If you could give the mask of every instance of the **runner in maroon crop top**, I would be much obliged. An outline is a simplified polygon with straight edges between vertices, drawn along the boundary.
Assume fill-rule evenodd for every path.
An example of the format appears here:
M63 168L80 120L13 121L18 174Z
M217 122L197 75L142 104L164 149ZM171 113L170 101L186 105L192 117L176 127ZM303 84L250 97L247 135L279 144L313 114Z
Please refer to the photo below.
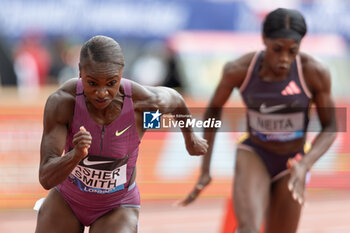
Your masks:
M190 115L182 96L172 89L163 87L145 87L131 81L122 78L124 59L122 51L118 43L109 37L101 36L96 36L87 41L81 49L79 68L80 72L80 78L70 80L65 83L48 98L44 113L44 128L41 146L41 156L39 178L41 185L46 189L50 191L39 211L37 222L36 233L66 232L73 233L84 232L84 226L90 226L90 233L117 232L137 232L140 200L139 191L135 182L135 170L140 140L145 132L142 128L143 110L154 111L158 110L162 113L171 113L175 116L180 115ZM205 154L208 146L205 140L195 135L190 128L182 130L188 152L192 155L200 155Z
M266 50L246 54L234 61L227 63L224 68L222 78L207 109L206 116L220 119L220 109L224 106L234 88L239 89L247 110L247 130L249 134L248 138L237 146L236 161L234 178L233 199L235 214L238 222L237 233L258 233L262 223L265 219L265 233L296 233L305 191L305 176L312 166L326 151L330 147L336 136L336 123L334 105L331 95L331 77L327 68L308 54L298 52L301 40L306 33L306 24L303 16L296 10L279 8L269 13L265 19L263 26L263 40ZM215 133L209 131L204 133L204 138L208 140L209 147L208 152L203 158L201 175L196 186L181 204L186 205L195 200L204 187L210 183L211 179L209 168L214 141ZM313 141L311 149L302 157L311 102L316 106L322 129ZM300 158L297 162L293 157Z

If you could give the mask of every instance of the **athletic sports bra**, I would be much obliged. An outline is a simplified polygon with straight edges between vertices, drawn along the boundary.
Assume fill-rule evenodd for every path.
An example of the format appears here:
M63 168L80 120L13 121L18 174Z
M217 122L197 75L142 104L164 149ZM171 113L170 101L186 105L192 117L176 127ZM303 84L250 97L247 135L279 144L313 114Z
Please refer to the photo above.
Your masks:
M125 95L122 109L118 118L108 125L100 125L93 120L90 116L86 105L83 87L81 79L77 80L77 88L75 108L73 121L68 133L66 144L66 152L70 151L74 147L73 142L73 135L78 132L80 127L83 126L91 133L92 139L92 143L88 151L88 156L82 159L69 176L61 185L62 186L74 184L75 187L80 190L81 195L85 193L108 194L123 190L128 187L137 160L140 140L137 133L134 115L134 109L131 90L131 83L125 79L121 79L124 89Z
M247 120L249 133L257 137L262 141L289 141L304 137L308 125L311 102L311 94L305 83L302 71L300 58L298 55L292 64L290 72L287 78L283 80L271 82L265 81L259 77L259 69L264 52L262 51L255 54L248 69L246 77L240 88L240 91L243 101L247 108Z

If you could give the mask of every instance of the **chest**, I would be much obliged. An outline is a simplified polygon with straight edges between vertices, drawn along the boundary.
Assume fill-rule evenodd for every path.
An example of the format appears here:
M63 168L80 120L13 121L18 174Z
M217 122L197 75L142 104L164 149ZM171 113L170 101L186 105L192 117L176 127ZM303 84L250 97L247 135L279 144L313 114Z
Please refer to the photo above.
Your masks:
M243 99L246 105L249 109L253 109L257 111L262 113L283 112L288 112L301 111L305 108L309 108L310 101L309 97L305 94L302 88L300 83L292 79L289 79L278 82L266 82L259 80L253 80L249 83L247 87L243 93L241 93Z

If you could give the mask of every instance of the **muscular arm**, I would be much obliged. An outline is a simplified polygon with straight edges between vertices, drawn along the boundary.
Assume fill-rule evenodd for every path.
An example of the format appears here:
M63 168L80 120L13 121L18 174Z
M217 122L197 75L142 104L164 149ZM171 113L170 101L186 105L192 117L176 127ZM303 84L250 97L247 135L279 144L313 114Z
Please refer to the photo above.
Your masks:
M65 147L68 123L73 115L74 107L74 98L70 94L60 88L48 98L44 112L44 127L40 151L40 155L39 180L42 186L46 189L50 189L62 182L70 173L79 162L84 155L83 148L79 149L75 148L66 154L62 156ZM83 135L88 138L84 132L78 132L84 137Z
M304 202L305 178L307 173L318 159L326 152L333 142L336 136L336 125L335 108L333 100L331 96L331 79L329 71L320 63L311 57L305 54L301 54L304 78L307 85L312 94L312 99L315 104L322 129L315 138L312 144L310 151L298 162L291 160L288 161L288 165L291 171L288 187L291 193L293 198L301 204Z
M221 119L222 108L229 98L232 92L235 87L239 88L243 82L245 77L251 60L252 60L254 53L250 53L232 62L228 62L224 67L221 79L208 105L204 118L206 119L210 118ZM208 143L208 149L207 154L203 157L202 164L202 173L210 174L210 166L216 131L210 130L204 130L204 139L206 139Z
M133 83L133 98L136 112L138 116L138 123L139 127L142 117L142 111L147 110L159 110L162 114L166 114L170 113L175 116L175 120L184 120L182 116L190 116L190 113L184 100L182 96L178 92L173 89L165 87L148 87L142 86L136 83ZM204 154L207 148L206 144L204 140L198 138L193 132L191 126L186 128L181 128L186 144L186 148L191 155L197 155ZM184 117L189 118L191 117Z
M240 87L243 82L247 72L250 63L255 53L250 53L243 56L232 62L228 62L224 67L221 79L215 91L213 96L208 104L204 119L213 118L220 120L223 107L229 98L232 92L235 87ZM203 189L209 184L211 180L210 171L210 166L216 131L212 129L204 129L204 139L206 139L208 143L208 148L207 153L203 156L201 168L201 174L198 181L196 185L189 195L183 200L178 204L184 206L189 204L195 200Z
M303 70L305 77L306 82L313 95L313 101L316 107L318 115L322 128L321 132L317 135L312 144L312 148L307 154L301 162L306 166L306 170L310 170L314 163L326 152L333 142L335 140L337 127L336 125L335 108L334 102L331 93L331 76L329 70L321 64L321 63L306 55L304 55L302 59L303 65Z

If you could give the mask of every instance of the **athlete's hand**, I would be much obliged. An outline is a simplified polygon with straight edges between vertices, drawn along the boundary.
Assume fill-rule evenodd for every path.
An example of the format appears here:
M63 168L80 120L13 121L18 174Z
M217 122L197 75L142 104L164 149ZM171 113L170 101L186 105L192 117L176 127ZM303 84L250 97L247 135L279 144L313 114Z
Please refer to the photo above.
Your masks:
M191 203L194 202L205 187L210 184L211 180L211 175L210 177L209 173L205 173L201 175L197 183L194 188L186 198L176 203L176 205L181 206L186 206Z
M92 138L90 132L86 131L85 127L83 126L81 126L79 131L74 135L73 139L73 143L75 151L75 156L79 157L81 159L88 155L88 150L90 147L92 140Z
M288 188L294 200L298 202L301 206L304 203L305 185L307 170L306 168L300 160L302 159L302 155L301 154L297 154L294 158L288 160L287 165L287 166L290 170L290 178L288 184Z
M208 147L207 140L202 138L202 137L197 136L195 133L191 133L190 139L188 140L186 140L186 148L189 154L192 155L202 155L206 154Z

